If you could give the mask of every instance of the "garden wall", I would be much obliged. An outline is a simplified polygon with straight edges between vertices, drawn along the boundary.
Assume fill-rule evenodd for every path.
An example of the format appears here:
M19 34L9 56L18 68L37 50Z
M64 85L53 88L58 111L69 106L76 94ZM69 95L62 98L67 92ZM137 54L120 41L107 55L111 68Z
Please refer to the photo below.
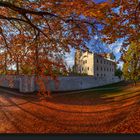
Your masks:
M113 83L118 83L116 82L122 81L117 77L108 78L102 77L104 78L98 78L91 76L77 76L73 77L69 76L70 77L58 77L58 81L59 81L58 85L60 85L56 89L55 82L49 79L50 80L46 80L47 76L46 78L42 78L45 86L46 90L48 89L51 91L66 91L79 90L91 88L105 85ZM36 81L34 76L13 76L9 75L11 76L0 76L0 86L4 87L8 87L12 88L17 89L21 92L25 92L23 93L30 92L39 91L39 87Z

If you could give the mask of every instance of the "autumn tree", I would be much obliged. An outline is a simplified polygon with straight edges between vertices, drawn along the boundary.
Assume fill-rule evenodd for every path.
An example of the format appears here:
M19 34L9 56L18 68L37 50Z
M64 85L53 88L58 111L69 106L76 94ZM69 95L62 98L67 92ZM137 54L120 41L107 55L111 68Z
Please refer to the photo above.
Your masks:
M124 64L123 71L126 78L127 79L133 79L135 83L138 78L138 67L135 65L139 64L137 63L138 59L134 60L135 57L138 57L138 55L139 51L136 51L136 47L138 49L140 46L139 47L140 41L140 4L139 0L116 0L112 2L110 2L110 8L107 8L104 10L105 16L106 17L102 18L102 22L105 24L102 24L102 28L104 28L100 31L102 34L102 40L108 44L111 44L117 41L121 41L123 42L120 50L122 57L121 57L124 62ZM129 46L129 50L127 52L127 50ZM131 49L134 48L134 50Z
M123 69L123 74L125 78L126 79L133 80L136 86L136 82L139 78L140 80L140 44L133 42L132 42L129 47L128 49L123 56L123 58L122 58L124 62Z
M106 14L103 12L105 8L109 8L109 3L102 3L98 4L90 0L64 0L60 1L52 0L29 0L25 1L21 0L0 0L0 38L1 46L4 47L1 60L6 60L1 64L6 73L8 65L15 65L16 69L16 74L33 74L37 76L43 76L46 70L48 71L47 74L53 78L56 77L52 71L52 69L61 69L62 72L66 70L64 62L63 57L65 53L70 51L70 47L73 48L87 49L86 42L90 40L91 36L94 35L96 30L97 30L98 24L102 24L102 18Z
M106 19L105 17L101 20L104 22L103 28L104 27L102 31L101 30L103 36L102 40L109 44L114 43L114 42L119 40L123 42L121 47L120 51L122 54L126 52L125 51L132 41L139 43L140 41L140 4L139 0L115 0L115 1L111 3L110 8L104 10Z
M90 39L88 29L89 25L91 29L95 30L96 26L99 21L95 20L102 15L100 11L102 8L106 6L101 4L100 7L91 0L86 1L82 0L78 1L72 1L70 2L66 0L62 1L51 0L45 1L47 0L38 1L34 0L30 1L26 1L14 0L10 1L6 0L0 2L0 9L1 13L0 16L1 22L0 20L1 28L1 41L5 43L7 50L9 50L9 45L21 45L26 43L30 46L34 45L34 49L37 51L35 43L37 40L40 44L40 47L46 45L47 51L58 53L63 52L61 51L69 52L69 46L74 47L78 47L80 46L85 47L85 41ZM19 38L19 41L14 41L13 37L14 38ZM45 47L41 48L44 49Z

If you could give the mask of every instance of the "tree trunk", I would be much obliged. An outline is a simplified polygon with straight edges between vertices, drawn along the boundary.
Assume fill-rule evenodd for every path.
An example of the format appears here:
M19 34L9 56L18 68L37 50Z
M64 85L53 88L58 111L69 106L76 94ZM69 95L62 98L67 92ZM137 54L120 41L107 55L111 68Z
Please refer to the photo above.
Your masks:
M19 75L19 64L18 59L17 57L16 68L16 74Z
M5 56L4 60L5 58L4 62L5 60L4 66L4 70L6 75L7 73L7 54L5 52Z
M39 66L38 53L38 46L36 46L35 51L35 59L36 67L35 74L38 75L39 73Z
M134 86L136 86L136 80L134 80Z

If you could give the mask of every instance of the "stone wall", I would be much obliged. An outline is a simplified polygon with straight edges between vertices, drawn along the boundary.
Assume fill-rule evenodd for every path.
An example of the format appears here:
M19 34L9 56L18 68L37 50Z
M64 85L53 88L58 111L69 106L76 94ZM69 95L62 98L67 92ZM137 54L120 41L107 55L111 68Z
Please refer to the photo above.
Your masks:
M20 79L22 79L22 77L21 76L11 75L0 75L0 86L2 87L6 87L10 88L19 89L20 83Z
M52 82L50 79L48 87L51 91L68 91L77 90L86 89L90 88L97 87L113 83L116 83L121 81L118 77L114 77L110 79L108 78L97 78L90 76L79 76L77 77L61 77L57 78L59 79L59 84L58 88L59 89L55 88L55 84L53 80ZM37 88L34 90L38 91L39 90L38 86L34 86Z
M49 79L50 80L45 79L48 77L42 79L45 84L46 90L48 89L52 91L67 91L78 90L91 88L105 85L113 83L117 83L117 82L121 81L118 77L114 77L109 79L110 78L98 78L98 79L92 76L75 76L71 77L58 77L59 85L56 89L55 82ZM0 76L0 86L4 87L8 87L12 88L19 89L19 91L24 93L29 92L39 91L39 87L36 81L34 76Z

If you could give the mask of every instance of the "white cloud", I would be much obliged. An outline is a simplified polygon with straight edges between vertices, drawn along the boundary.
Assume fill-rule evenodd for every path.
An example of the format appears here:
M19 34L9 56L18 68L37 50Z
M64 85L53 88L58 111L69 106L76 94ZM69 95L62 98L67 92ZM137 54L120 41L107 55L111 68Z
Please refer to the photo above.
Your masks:
M119 62L118 67L120 67L122 70L123 66L123 62Z
M95 41L96 40L99 38L96 34L94 37Z
M67 55L66 61L68 66L72 67L74 64L74 59L72 55Z
M66 53L65 57L67 58L65 59L68 66L72 67L74 64L74 53L75 55L74 50L70 50L72 51L70 53Z
M120 44L114 48L114 53L116 54L120 52L121 44Z
M118 41L114 43L108 46L108 47L114 54L118 54L120 50L122 44L123 43Z

